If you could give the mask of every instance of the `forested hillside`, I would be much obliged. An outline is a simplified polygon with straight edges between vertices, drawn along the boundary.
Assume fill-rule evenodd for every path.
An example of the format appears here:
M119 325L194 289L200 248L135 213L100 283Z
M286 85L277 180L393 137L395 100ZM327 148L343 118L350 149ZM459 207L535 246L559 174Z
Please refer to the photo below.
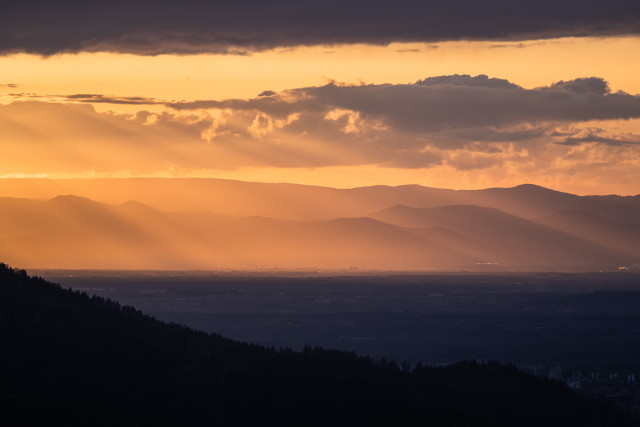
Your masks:
M521 373L513 366L465 362L443 368L399 366L391 362L375 362L349 353L311 348L299 353L288 350L268 349L195 331L179 325L163 323L116 302L65 289L0 264L0 397L5 408L1 417L11 425L65 423L69 425L268 425L325 426L348 425L523 426L623 426L635 424L615 408L571 391L565 386Z

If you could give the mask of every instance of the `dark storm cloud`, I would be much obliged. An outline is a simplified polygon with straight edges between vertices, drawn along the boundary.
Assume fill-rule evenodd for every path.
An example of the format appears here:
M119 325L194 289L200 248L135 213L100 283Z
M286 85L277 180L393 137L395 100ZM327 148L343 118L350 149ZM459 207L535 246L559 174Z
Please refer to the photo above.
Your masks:
M275 1L253 0L219 1L211 0L118 0L104 1L68 0L63 2L46 0L3 1L0 17L0 52L8 53L22 51L44 54L101 50L143 54L217 52L239 53L282 46L310 45L360 42L378 44L413 41L435 42L449 40L523 40L565 36L640 34L640 2L625 0L596 1L544 0L524 2L509 0L463 0L455 1L375 0Z

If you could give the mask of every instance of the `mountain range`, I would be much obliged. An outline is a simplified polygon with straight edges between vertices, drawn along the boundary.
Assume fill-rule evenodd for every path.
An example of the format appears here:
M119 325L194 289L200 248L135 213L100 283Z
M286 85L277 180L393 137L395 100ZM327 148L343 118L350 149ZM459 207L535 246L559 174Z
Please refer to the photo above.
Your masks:
M481 190L442 190L413 185L396 187L380 186L344 189L287 184L256 183L210 179L170 179L138 178L132 179L60 180L33 179L0 181L0 213L0 260L30 268L181 269L316 269L347 270L480 271L528 270L590 271L632 268L640 261L640 197L602 196L579 196L532 185Z

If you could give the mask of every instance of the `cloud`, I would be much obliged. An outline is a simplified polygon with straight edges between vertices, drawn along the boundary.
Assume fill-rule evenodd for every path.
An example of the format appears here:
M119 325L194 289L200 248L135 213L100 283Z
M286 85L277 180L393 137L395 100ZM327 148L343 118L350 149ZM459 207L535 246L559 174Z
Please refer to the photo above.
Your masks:
M50 174L68 170L79 172L95 167L98 172L131 171L131 175L158 173L169 164L181 171L200 170L231 170L244 167L303 168L368 165L409 170L441 168L466 173L491 170L493 175L545 171L572 171L584 164L579 175L598 166L601 175L605 163L614 169L625 168L625 173L635 177L640 169L640 128L598 125L596 121L634 119L640 124L640 96L609 92L607 81L592 77L584 77L533 89L525 89L506 80L482 76L453 75L428 78L414 83L351 86L332 83L323 86L298 88L280 92L266 91L251 99L205 100L193 102L175 102L135 97L129 98L97 94L78 94L55 98L50 101L18 101L0 107L0 127L3 131L3 155L13 161L3 163L1 173ZM132 116L97 112L90 103L110 103L138 104L142 110ZM615 164L613 152L627 163ZM145 105L154 105L154 112L144 111ZM166 111L157 110L158 105L166 105Z
M131 105L165 105L167 101L154 98L140 97L136 96L132 97L122 97L100 94L81 94L59 95L42 95L31 93L13 93L8 95L16 100L21 99L27 99L35 101L43 101L66 102L96 104L108 104ZM8 87L18 87L16 85Z
M546 44L546 42L544 41L526 41L528 42L523 42L516 44L511 43L493 44L489 46L490 49L513 48L513 47L520 48L525 48L535 46L540 46Z
M453 86L476 87L494 88L515 89L521 89L521 87L510 82L508 80L496 78L490 78L485 75L481 75L473 76L456 74L454 75L449 75L430 77L418 81L414 84L422 86Z
M640 147L640 135L615 135L611 136L606 130L602 129L587 128L587 129L580 130L573 135L564 138L555 143L559 145L576 146L583 144L596 144L614 146Z
M551 90L560 90L585 94L589 94L604 95L610 93L608 82L601 78L595 77L590 77L586 78L579 78L568 81L558 81L547 88Z
M426 147L481 150L494 143L526 143L544 138L557 144L570 145L591 142L621 144L634 140L624 136L576 134L574 130L560 135L557 130L561 124L575 124L597 120L610 120L640 118L640 96L621 92L611 93L606 81L597 77L583 77L533 89L525 89L507 80L480 75L447 75L426 78L413 83L403 84L349 85L332 82L323 86L297 88L278 92L267 90L250 99L204 100L188 102L171 102L155 98L125 97L97 94L76 94L64 96L45 96L38 99L89 104L118 104L166 106L168 110L161 114L146 113L139 121L145 125L168 126L185 126L184 133L189 132L210 143L238 146L238 139L254 140L283 147L296 141L311 141L345 150L354 150L375 163L382 155L407 159L401 150L422 150Z
M154 98L138 97L117 97L98 94L73 94L71 95L59 95L54 97L68 100L69 101L97 104L112 104L135 105L151 105L165 103Z
M0 19L0 53L29 52L49 55L62 52L95 51L109 51L153 55L167 53L190 53L213 52L238 54L256 50L303 45L327 45L345 43L435 42L449 40L528 40L567 36L603 36L640 33L640 3L626 0L612 0L605 2L577 2L570 0L539 0L535 2L516 2L509 0L461 0L448 2L400 0L389 2L385 0L356 0L348 1L328 0L321 2L242 0L231 2L204 0L154 0L94 2L71 0L62 3L44 0L5 1Z
M260 97L265 97L272 96L276 95L276 92L271 90L266 90L262 92L257 96Z
M640 117L640 96L621 92L611 93L607 81L597 77L586 77L552 83L548 86L532 89L525 89L507 80L480 75L445 75L425 78L414 83L402 84L351 85L331 82L323 86L297 88L278 92L266 89L255 98L177 102L155 98L119 96L87 93L64 95L13 94L15 99L22 98L36 100L96 104L154 105L181 111L215 110L224 111L243 121L242 116L253 122L259 114L259 121L268 118L281 121L296 114L301 119L297 125L300 132L326 127L326 121L332 121L347 133L361 134L364 128L379 131L389 129L413 135L439 134L445 136L472 137L483 140L525 139L532 129L525 129L520 125L550 122L581 122L593 120L627 119ZM521 126L517 131L503 129ZM229 132L239 133L229 127ZM235 120L227 120L230 126Z
M235 111L253 111L280 118L296 113L308 118L315 116L331 118L335 111L351 111L362 123L377 123L376 126L412 134L425 134L463 132L481 128L484 134L497 128L511 127L526 123L531 124L547 122L578 122L596 120L640 118L640 96L627 94L622 92L610 93L607 82L597 77L579 78L574 80L557 82L545 87L533 89L525 89L506 80L483 76L451 75L427 78L411 84L390 84L350 86L331 83L324 86L293 89L276 94L246 100L236 99L220 101L210 100L167 104L176 110L209 109L225 109ZM523 137L521 129L521 135L512 134L513 139Z

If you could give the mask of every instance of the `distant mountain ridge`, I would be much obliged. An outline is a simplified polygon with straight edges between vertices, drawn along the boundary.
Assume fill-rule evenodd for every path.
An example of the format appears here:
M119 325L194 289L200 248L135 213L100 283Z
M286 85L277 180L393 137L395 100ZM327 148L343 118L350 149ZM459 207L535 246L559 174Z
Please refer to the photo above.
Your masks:
M579 235L574 235L519 217L505 213L495 208L489 208L472 205L459 205L430 208L412 208L399 205L371 215L375 219L400 226L421 228L438 227L456 232L478 242L477 257L483 256L501 265L522 265L543 266L577 265L581 262L593 265L615 264L616 259L620 260L624 258L616 249L608 250L596 242L589 242Z
M608 195L595 195L591 196L584 196L587 198L598 200L602 200L611 202L631 204L633 205L640 206L640 195L630 196Z
M61 180L41 179L0 179L0 196L37 199L49 199L62 194L76 195L107 203L118 204L134 200L163 211L174 212L206 212L222 215L260 216L284 219L307 220L326 220L344 217L359 217L400 204L415 207L434 207L450 205L475 205L496 208L508 213L530 219L548 215L561 210L587 210L602 216L629 223L640 223L640 196L630 197L606 196L579 196L548 189L534 185L526 184L510 188L491 188L483 190L454 190L430 188L417 185L385 186L380 185L347 189L280 183L261 183L205 178L102 178Z
M47 201L0 197L0 259L32 268L185 269L329 269L338 270L481 271L529 270L588 271L632 266L640 261L637 240L639 224L621 221L590 211L580 211L600 220L578 228L579 221L562 222L569 211L553 211L552 203L540 203L538 211L552 213L535 220L505 212L497 208L468 204L458 204L433 207L415 207L396 205L355 217L337 217L327 220L278 219L259 216L220 215L206 212L166 212L136 201L110 205L73 195L55 197ZM610 205L616 218L621 211L615 203L592 201L536 187L485 190L484 197L505 205L513 191L515 200L526 199L520 192L534 192L533 202L561 197L560 209L570 205L593 206L597 213ZM408 196L394 194L395 187L384 187L379 204ZM357 192L381 194L376 187L353 190ZM432 189L409 187L398 190L428 192ZM435 190L448 195L437 200L450 201L449 190Z
M631 254L640 254L640 223L628 223L605 217L589 211L560 211L537 219L538 223L578 236L582 236L586 239Z

